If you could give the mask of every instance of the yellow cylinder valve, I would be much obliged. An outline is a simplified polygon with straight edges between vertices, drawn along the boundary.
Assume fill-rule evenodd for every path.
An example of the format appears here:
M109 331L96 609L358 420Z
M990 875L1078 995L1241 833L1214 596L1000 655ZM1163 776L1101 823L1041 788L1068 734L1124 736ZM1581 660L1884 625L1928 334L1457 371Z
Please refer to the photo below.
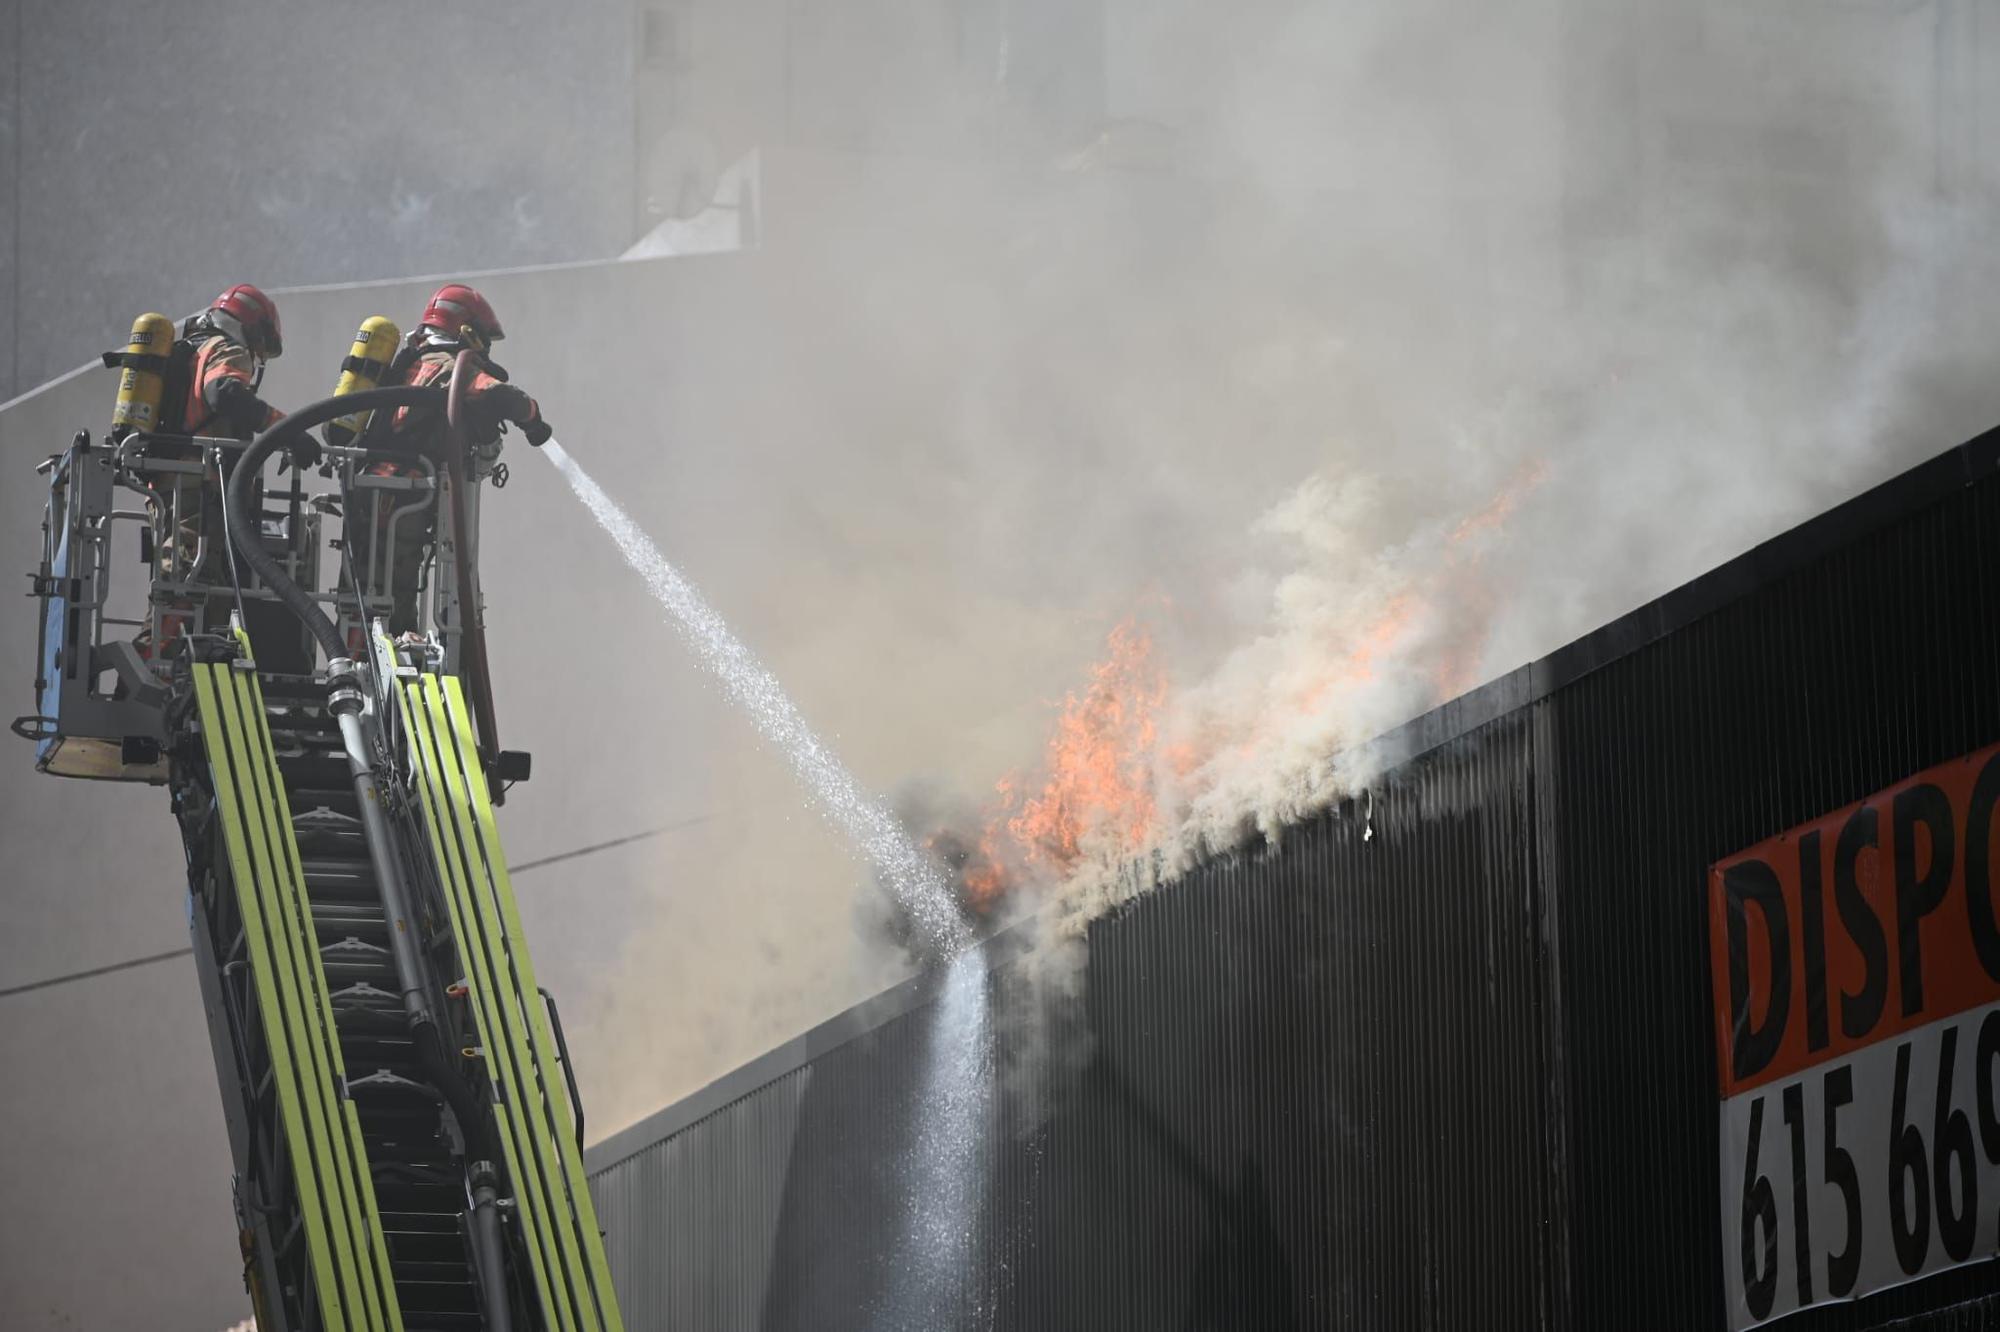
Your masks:
M120 371L113 426L114 435L160 430L164 384L175 338L175 326L169 318L159 313L147 313L135 320L124 352L105 354L105 364Z
M365 320L358 331L349 354L342 364L333 396L339 397L380 386L398 347L401 335L397 325L383 316L374 316ZM329 443L338 446L349 444L366 429L372 413L365 411L336 419L326 427L326 436Z

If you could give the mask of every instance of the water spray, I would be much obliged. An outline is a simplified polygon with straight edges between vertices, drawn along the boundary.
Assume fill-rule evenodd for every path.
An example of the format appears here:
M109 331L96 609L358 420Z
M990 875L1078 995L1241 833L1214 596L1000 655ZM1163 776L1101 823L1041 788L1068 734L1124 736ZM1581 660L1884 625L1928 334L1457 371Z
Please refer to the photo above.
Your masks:
M904 910L928 952L945 963L943 984L929 1021L926 1078L909 1156L899 1165L903 1239L876 1323L883 1332L922 1332L945 1324L972 1325L954 1316L962 1272L977 1268L972 1259L985 1202L987 1175L983 1146L991 1132L993 1047L986 972L941 866L921 850L884 806L869 795L808 724L780 684L650 539L553 438L541 448L646 584L696 657L765 738L786 757L820 815L855 843ZM973 1325L989 1317L974 1298Z
M975 1329L991 1326L991 1311L983 1291L966 1290L964 1274L978 1271L990 1170L987 1145L993 1134L995 1056L987 974L979 952L967 949L946 966L941 989L929 1013L923 1079L909 1154L899 1166L900 1238L884 1300L872 1320L877 1332L926 1332L945 1327Z
M721 683L727 695L789 762L818 813L857 846L908 915L915 932L932 955L949 960L971 941L946 875L879 801L870 796L811 727L776 679L654 543L553 438L541 448L645 582L701 665Z

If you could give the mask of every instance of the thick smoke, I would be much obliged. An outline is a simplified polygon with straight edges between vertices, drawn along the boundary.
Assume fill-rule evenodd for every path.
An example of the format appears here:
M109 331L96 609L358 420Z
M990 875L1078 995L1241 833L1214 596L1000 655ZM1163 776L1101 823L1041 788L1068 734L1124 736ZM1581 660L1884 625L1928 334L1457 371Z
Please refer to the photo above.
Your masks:
M1262 32L1231 31L1245 57L1217 75L1203 161L1265 207L1218 223L1227 250L1134 296L1138 321L1163 304L1214 335L1219 376L1142 380L1160 408L1149 436L1247 459L1290 459L1305 475L1253 519L1201 543L1222 556L1195 569L1169 556L1132 574L1181 608L1158 636L1173 681L1144 778L1158 821L1136 841L1113 813L1083 833L1072 861L1036 874L1063 931L1213 850L1274 838L1299 816L1363 787L1386 756L1366 742L1440 701L1552 648L1991 421L1993 322L1966 293L1991 289L1989 180L1949 153L1941 110L1918 94L1930 68L1910 28L1881 15L1827 21L1778 73L1746 47L1694 44L1651 55L1628 45L1646 28L1605 34L1576 22L1556 41L1503 46L1463 7L1434 4L1361 15L1266 6ZM1625 106L1573 64L1595 54L1657 82ZM1060 765L1030 757L998 800L1014 810L1020 783L1061 782ZM1628 121L1632 137L1599 144L1590 120ZM1132 506L1161 502L1156 473L1135 477ZM1202 393L1238 419L1217 422L1189 394ZM1731 19L1705 18L1742 38L1770 38Z
M869 791L927 787L940 817L976 847L1006 774L1023 800L1041 778L1048 731L1128 618L1149 629L1166 683L1149 782L1164 872L1201 847L1257 838L1370 774L1341 756L1449 692L1516 666L2000 418L1988 94L2000 55L1989 5L1418 0L809 5L741 2L642 8L688 18L689 41L629 76L672 97L719 87L746 111L716 140L763 161L762 250L655 270L485 280L510 329L504 358L582 458L758 653ZM184 311L230 281L330 280L368 270L482 268L624 244L629 6L487 23L457 73L424 65L435 41L299 47L298 7L237 2L134 28L105 6L20 6L27 38L5 106L16 144L20 301L38 344L0 349L23 376L77 362L147 307ZM793 774L705 686L580 507L516 456L517 483L487 508L483 564L508 743L536 751L538 779L507 804L507 845L524 859L706 814L685 830L522 878L530 939L568 1020L594 1137L634 1120L874 991L911 964L874 915L866 867L798 803ZM22 1088L11 1128L23 1205L0 1240L0 1322L33 1324L108 1298L89 1255L118 1247L150 1314L241 1309L240 1272L226 1230L145 1226L151 1199L227 1207L221 1128L191 973L160 967L22 1004L3 1035ZM10 980L175 946L184 913L161 868L180 861L154 792L59 791L17 767L19 879L65 889L16 895ZM1030 900L1070 928L1147 882L1122 836L1090 847ZM300 297L267 389L283 404L323 394L368 294L320 329ZM1008 978L1002 1007L1033 1010L1065 1054L1075 1012L1035 1001L1079 979L1057 968ZM15 568L33 551L36 478L16 472ZM68 71L147 63L186 76L77 84ZM110 828L125 857L79 880L72 860ZM177 155L154 145L218 108L217 133ZM36 257L67 235L87 236L92 273ZM121 1080L150 1088L145 1115L95 1090ZM136 1200L127 1222L79 1203L116 1189ZM15 451L38 457L83 421L62 421ZM384 309L407 327L425 293L411 288ZM644 309L608 288L672 285ZM163 177L184 176L202 203L189 215ZM1046 1068L1005 1071L1046 1090Z
M960 850L976 848L1012 774L1016 800L1035 790L1048 736L1111 634L1133 615L1150 630L1166 685L1149 784L1164 873L1366 783L1355 747L1450 694L1518 665L1989 423L2000 412L1979 348L1990 346L1987 182L1951 151L1933 115L1961 116L1909 20L1873 9L1815 13L1810 41L1755 18L1633 5L1615 14L1454 4L1112 8L1104 24L1102 114L1058 116L1020 79L1021 64L979 66L950 88L878 78L875 44L800 84L795 142L765 159L764 249L655 361L614 340L592 348L594 376L647 386L647 404L564 431L674 559L686 565L868 786L928 785ZM593 1075L610 1123L685 1091L812 1024L906 966L857 862L801 819L782 767L720 719L699 762L721 818L711 833L660 848L659 881L682 886L633 924L605 1028L630 1057ZM1071 929L1145 881L1126 837L1083 838L1076 862L1023 875ZM661 438L659 461L597 456L608 438Z

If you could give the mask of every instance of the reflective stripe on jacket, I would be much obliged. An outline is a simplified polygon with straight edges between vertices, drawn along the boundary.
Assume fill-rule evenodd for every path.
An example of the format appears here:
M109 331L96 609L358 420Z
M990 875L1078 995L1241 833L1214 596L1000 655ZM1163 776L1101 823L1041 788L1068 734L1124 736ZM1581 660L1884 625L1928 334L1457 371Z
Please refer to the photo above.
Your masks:
M256 363L248 349L221 333L211 331L190 342L195 351L181 415L181 433L196 435L239 435L239 431L220 421L220 406L227 387L233 383L251 390L256 380ZM283 415L268 406L258 429L267 428Z

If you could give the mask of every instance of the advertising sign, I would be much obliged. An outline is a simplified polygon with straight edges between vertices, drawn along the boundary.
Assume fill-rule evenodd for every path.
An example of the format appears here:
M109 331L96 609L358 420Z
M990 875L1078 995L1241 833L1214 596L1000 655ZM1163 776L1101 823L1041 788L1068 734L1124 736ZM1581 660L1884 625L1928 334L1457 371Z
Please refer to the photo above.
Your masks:
M1731 1329L1752 1328L1814 1304L1851 1299L1943 1269L1991 1257L2000 1245L2000 921L1995 899L2000 802L2000 745L1939 766L1710 867L1708 890L1721 1143L1720 1186L1725 1295Z

